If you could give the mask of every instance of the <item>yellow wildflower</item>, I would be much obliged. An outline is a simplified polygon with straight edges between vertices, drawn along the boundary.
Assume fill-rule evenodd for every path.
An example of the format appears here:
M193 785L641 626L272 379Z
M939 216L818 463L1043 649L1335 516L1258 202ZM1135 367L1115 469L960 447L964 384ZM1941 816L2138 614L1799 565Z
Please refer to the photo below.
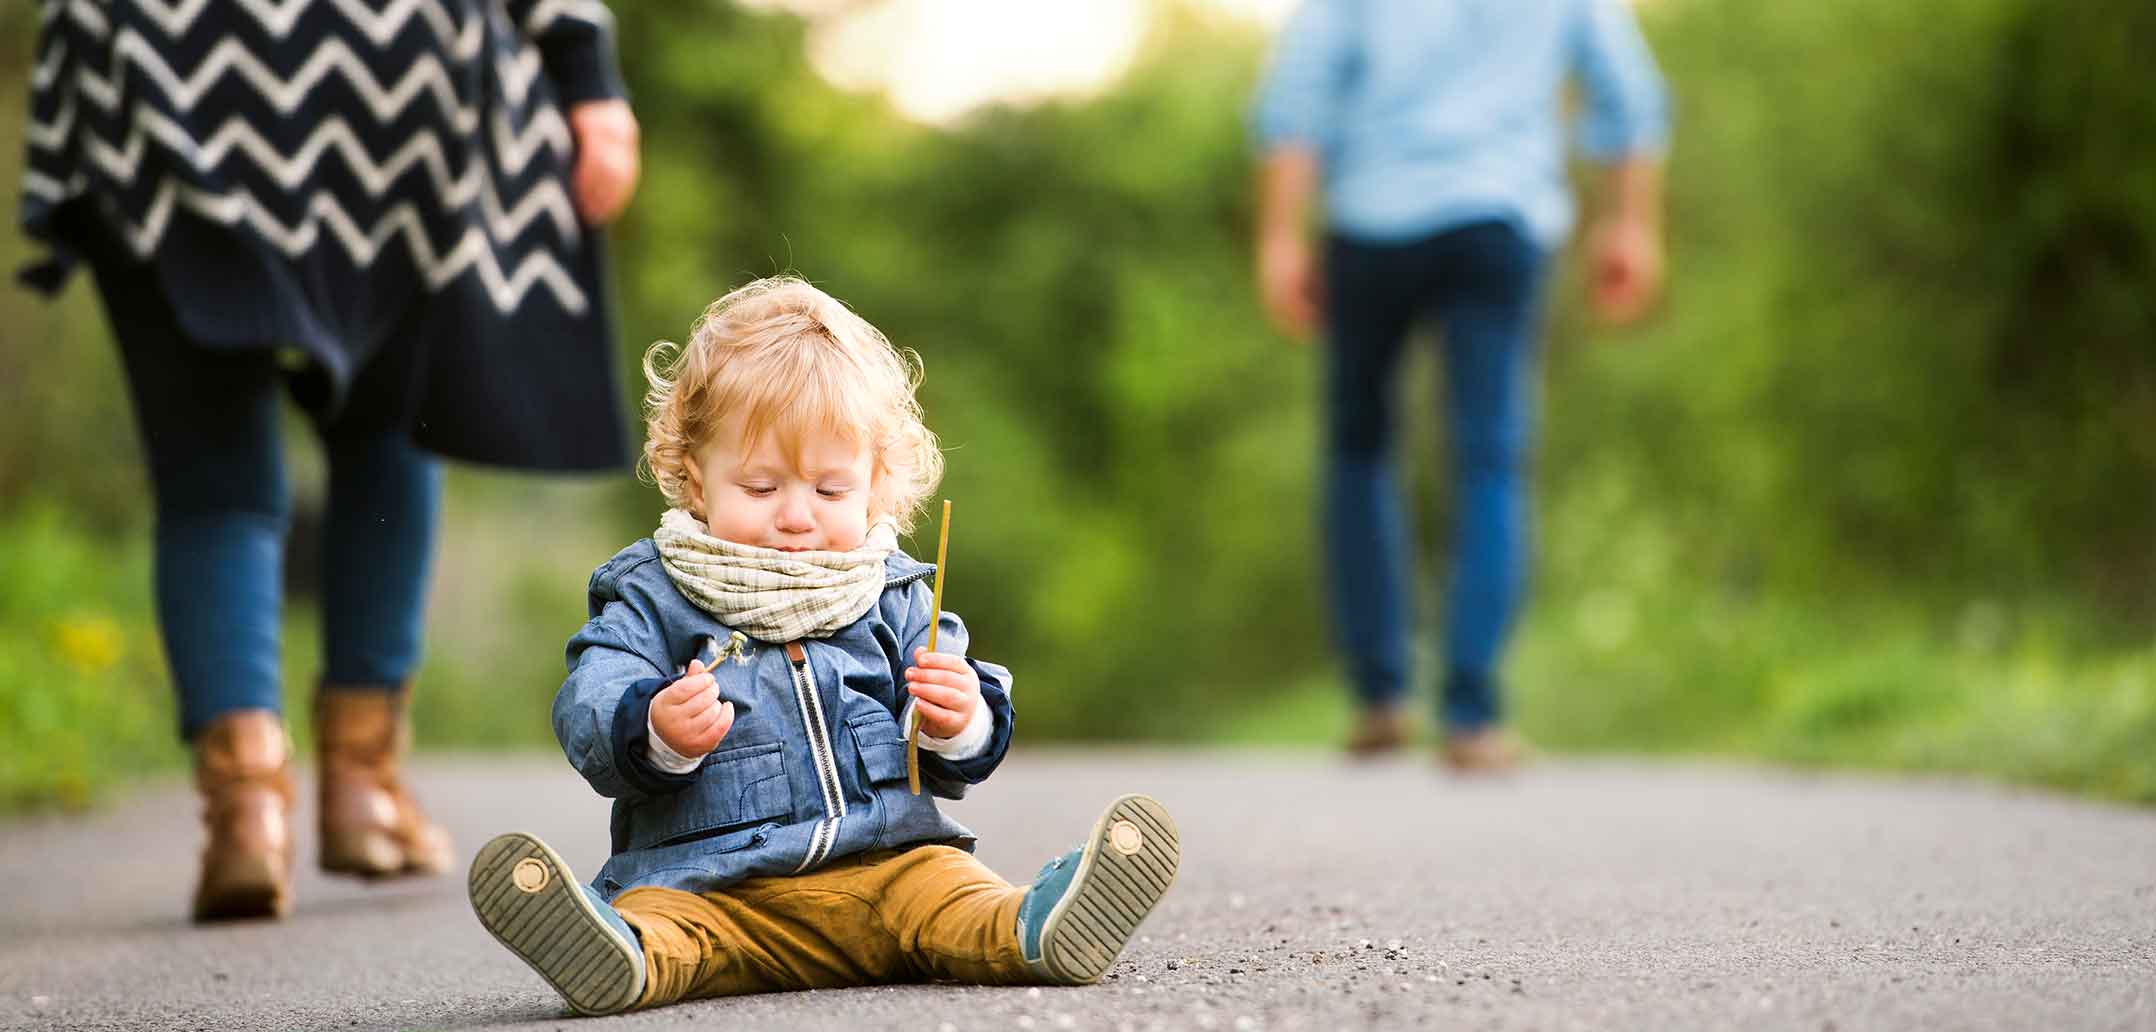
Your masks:
M92 675L100 673L116 665L121 658L122 632L116 621L102 615L72 615L59 621L54 628L54 648L63 662L81 674Z

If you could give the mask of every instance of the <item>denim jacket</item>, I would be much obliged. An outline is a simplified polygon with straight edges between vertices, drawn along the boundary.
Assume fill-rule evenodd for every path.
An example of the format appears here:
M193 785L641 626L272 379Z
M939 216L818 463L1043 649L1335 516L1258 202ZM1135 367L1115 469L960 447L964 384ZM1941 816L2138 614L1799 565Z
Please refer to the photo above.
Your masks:
M610 858L591 883L608 899L631 887L655 885L695 892L713 891L749 877L803 873L839 856L918 843L943 842L970 849L975 837L938 811L933 797L957 798L996 769L1008 748L1014 720L1008 669L969 658L995 726L986 751L960 763L924 750L919 761L924 794L909 792L901 712L909 698L902 675L929 634L932 566L895 551L886 561L886 586L874 609L828 638L802 640L803 663L792 662L784 645L751 640L744 659L723 661L713 670L721 699L733 703L736 720L723 740L691 774L670 774L650 765L645 749L650 701L697 656L708 662L733 631L683 596L664 570L654 543L647 538L627 547L593 573L589 586L589 621L567 643L569 675L555 698L552 724L567 757L598 793L613 799ZM969 639L962 620L944 612L936 651L963 655Z

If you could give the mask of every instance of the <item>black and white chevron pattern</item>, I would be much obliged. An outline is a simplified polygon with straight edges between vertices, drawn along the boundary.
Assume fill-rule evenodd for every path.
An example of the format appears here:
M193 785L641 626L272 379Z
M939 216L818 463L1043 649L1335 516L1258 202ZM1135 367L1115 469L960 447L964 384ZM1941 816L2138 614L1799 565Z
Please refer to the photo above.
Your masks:
M582 246L582 231L565 187L572 140L552 93L539 88L548 36L608 40L612 22L603 4L588 0L46 0L35 66L24 188L25 222L35 229L42 214L73 198L95 194L138 256L154 254L178 210L254 236L295 261L332 247L360 274L388 253L401 254L429 291L471 276L499 312L515 311L536 287L571 314L591 305L588 288L555 257Z

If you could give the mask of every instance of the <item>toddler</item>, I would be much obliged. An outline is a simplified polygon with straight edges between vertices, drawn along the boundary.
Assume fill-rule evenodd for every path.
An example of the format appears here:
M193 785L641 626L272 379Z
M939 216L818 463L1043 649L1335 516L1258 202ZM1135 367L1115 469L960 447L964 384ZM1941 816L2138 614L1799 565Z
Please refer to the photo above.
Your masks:
M798 279L770 278L741 287L710 306L684 346L660 343L646 356L649 469L671 507L654 533L604 563L589 580L589 621L567 644L569 674L553 705L553 726L569 760L600 794L613 798L610 858L587 886L538 838L511 832L484 845L469 871L469 898L483 925L585 1015L733 994L910 981L1075 984L1097 982L1173 879L1180 859L1176 827L1157 801L1133 794L1110 803L1079 847L1045 865L1028 888L1013 887L971 856L972 833L938 811L934 797L957 798L997 768L1013 734L1009 670L966 656L967 629L955 614L933 611L928 566L899 551L896 540L940 479L943 461L914 396L917 371L878 331L830 296ZM908 790L905 721L920 717L922 795ZM924 649L935 620L937 652Z

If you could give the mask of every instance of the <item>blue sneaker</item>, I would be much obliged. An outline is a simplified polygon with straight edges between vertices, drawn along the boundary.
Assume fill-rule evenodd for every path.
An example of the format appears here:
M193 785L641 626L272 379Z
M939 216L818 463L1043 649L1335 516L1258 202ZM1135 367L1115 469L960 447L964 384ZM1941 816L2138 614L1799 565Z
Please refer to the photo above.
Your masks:
M1159 801L1143 795L1126 795L1114 801L1099 817L1086 843L1041 868L1018 910L1018 931L1023 959L1035 975L1050 983L1074 985L1096 983L1113 964L1136 929L1170 886L1178 869L1180 856L1176 826Z
M594 891L577 880L566 863L540 840L520 832L497 836L480 849L471 866L468 883L469 898L479 919L495 938L545 978L576 1013L602 1016L627 1010L642 996L645 985L645 962L639 938L617 912Z

